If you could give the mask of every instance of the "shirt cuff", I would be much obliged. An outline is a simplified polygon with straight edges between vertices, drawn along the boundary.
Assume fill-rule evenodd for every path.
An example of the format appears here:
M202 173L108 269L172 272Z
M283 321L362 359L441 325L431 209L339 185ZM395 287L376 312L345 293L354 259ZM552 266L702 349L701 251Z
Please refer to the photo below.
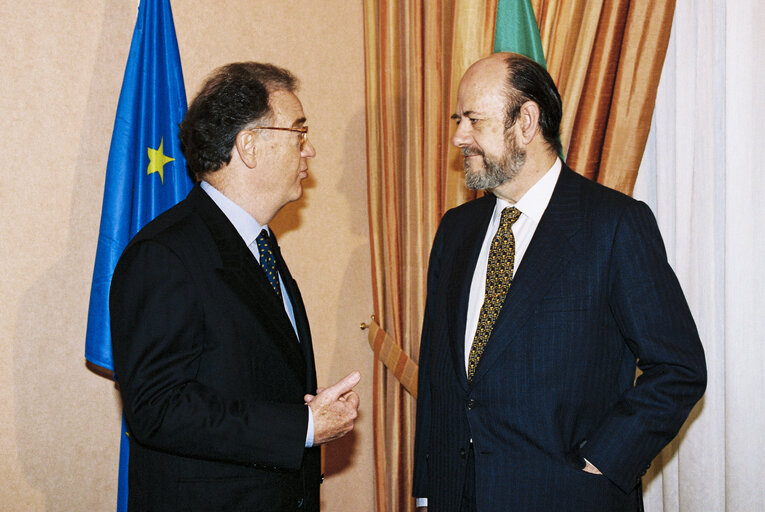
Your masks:
M428 499L426 498L416 498L416 507L427 507L428 505Z
M601 474L602 474L599 469L586 458L582 457L586 464L589 464L596 470Z
M314 438L314 424L312 412L311 408L306 405L308 409L308 424L306 436L305 447L309 448L313 446Z

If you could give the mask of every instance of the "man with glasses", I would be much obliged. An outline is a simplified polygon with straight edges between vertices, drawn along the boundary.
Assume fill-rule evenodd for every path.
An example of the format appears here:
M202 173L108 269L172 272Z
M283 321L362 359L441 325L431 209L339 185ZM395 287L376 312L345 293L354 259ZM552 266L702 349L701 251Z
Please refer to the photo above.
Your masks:
M309 159L315 156L293 74L276 66L249 62L230 64L218 69L206 82L180 125L180 136L189 174L196 185L186 199L146 226L129 244L117 265L111 287L110 306L115 367L130 436L129 503L130 510L208 510L319 511L320 445L351 431L360 401L352 389L361 377L354 371L329 389L317 390L312 342L303 301L268 224L286 203L300 199Z

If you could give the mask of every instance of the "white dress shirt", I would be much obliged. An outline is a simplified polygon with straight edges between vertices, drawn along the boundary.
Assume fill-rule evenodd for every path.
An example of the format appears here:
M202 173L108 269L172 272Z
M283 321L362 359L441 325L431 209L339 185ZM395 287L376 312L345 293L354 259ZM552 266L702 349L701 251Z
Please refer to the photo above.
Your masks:
M487 268L491 243L498 228L503 208L514 206L522 213L517 221L513 224L512 229L515 241L515 253L513 275L519 266L552 195L561 170L561 161L557 157L555 163L514 205L498 198L478 258L471 285L467 313L465 339L465 364L466 372L471 347L475 336L481 308L484 300Z

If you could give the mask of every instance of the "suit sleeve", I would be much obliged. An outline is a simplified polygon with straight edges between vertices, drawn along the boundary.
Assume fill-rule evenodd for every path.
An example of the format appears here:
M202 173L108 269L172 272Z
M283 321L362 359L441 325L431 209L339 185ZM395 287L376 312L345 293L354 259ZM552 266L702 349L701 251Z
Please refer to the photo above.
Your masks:
M442 250L444 232L443 221L436 234L429 260L427 283L427 295L418 362L418 394L417 399L413 483L412 495L417 498L428 498L427 484L428 478L429 448L429 438L431 419L430 389L428 372L429 352L431 345L434 300L433 295L436 291L440 267L440 261Z
M626 492L633 489L659 451L674 438L694 405L703 394L706 384L706 369L703 349L690 311L676 277L668 263L663 243L652 212L644 203L632 202L620 221L615 234L610 264L610 308L625 341L637 358L641 373L634 386L623 395L580 451L581 455L590 461L605 475Z
M110 296L110 314L115 367L127 423L134 439L147 447L177 455L249 465L259 465L298 470L302 462L308 421L307 407L303 404L250 401L223 395L197 379L204 348L205 323L197 286L191 273L171 249L155 241L144 241L130 246L118 263L112 282Z

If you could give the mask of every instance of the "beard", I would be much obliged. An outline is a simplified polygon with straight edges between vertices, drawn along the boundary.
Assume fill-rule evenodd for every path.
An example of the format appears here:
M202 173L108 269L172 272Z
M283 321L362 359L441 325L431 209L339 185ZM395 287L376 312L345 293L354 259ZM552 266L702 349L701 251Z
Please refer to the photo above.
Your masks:
M468 189L478 190L493 189L514 178L518 175L526 159L526 151L520 148L514 136L506 138L502 157L498 160L491 157L487 157L481 149L467 147L462 149L464 160L465 184ZM468 156L478 155L483 158L484 172L474 171L468 161Z

